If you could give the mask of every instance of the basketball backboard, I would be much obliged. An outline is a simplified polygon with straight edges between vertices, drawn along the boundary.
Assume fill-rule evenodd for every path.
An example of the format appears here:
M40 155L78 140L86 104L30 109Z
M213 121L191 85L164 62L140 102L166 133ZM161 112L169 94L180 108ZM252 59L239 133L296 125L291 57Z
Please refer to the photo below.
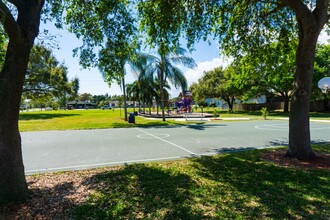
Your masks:
M322 91L322 93L327 93L330 87L330 77L326 77L322 78L320 81L319 79L318 86Z

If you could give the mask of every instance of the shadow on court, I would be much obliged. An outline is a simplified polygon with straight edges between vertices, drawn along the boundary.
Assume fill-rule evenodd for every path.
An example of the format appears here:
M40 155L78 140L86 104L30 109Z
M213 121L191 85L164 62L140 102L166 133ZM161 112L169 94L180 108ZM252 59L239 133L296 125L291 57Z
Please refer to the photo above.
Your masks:
M240 148L222 148L214 149L212 150L218 154L225 153L230 153L244 151L251 150L255 150L258 148L250 147L242 147Z
M288 142L281 140L273 140L272 142L271 140L267 146L272 147L272 146L276 147L281 146L288 146ZM329 143L329 141L321 139L317 139L315 140L311 140L311 144L325 144Z
M204 123L192 124L179 124L172 126L167 126L169 125L163 126L148 127L140 126L137 127L143 127L145 129L155 129L172 128L176 128L180 127L187 128L195 130L206 130L208 128L214 128L228 126L225 124L209 124L202 122ZM150 125L149 123L148 125ZM155 125L157 125L156 123Z

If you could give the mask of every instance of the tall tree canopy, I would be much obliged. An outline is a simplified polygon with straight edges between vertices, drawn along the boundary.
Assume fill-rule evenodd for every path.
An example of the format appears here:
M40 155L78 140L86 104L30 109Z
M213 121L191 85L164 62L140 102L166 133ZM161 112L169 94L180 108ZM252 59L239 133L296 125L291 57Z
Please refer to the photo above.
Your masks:
M218 67L213 70L205 72L202 77L198 80L198 84L194 84L191 88L193 94L198 93L196 98L199 99L202 97L205 99L208 98L220 98L224 100L228 105L230 110L233 110L233 105L236 97L242 95L243 90L241 89L239 84L233 81L235 75L236 75L234 66L231 66L226 69L221 68L223 67Z
M284 107L284 112L288 112L289 108L289 102L292 94L294 75L294 71L296 66L295 61L295 50L297 43L296 41L287 41L284 39L280 41L266 45L255 51L247 53L244 57L237 59L239 70L240 73L236 75L236 81L241 84L248 86L249 89L245 95L247 99L261 95L269 95L276 94L282 97L285 104Z
M39 99L44 97L47 99L55 98L58 99L64 98L63 97L77 94L77 87L76 83L78 83L78 89L79 87L79 79L74 79L69 82L67 75L68 74L67 67L63 63L59 63L55 56L53 55L51 50L46 48L41 45L36 45L32 49L23 88L23 96L29 99Z
M174 44L179 44L179 36L187 37L188 46L201 39L207 39L209 35L217 38L224 52L235 57L242 56L249 51L254 51L266 44L278 41L283 34L293 32L298 38L298 45L296 49L296 66L291 105L289 124L289 148L286 155L300 159L310 159L315 156L310 143L309 113L314 59L317 40L324 27L329 27L329 0L313 0L309 1L287 0L280 0L264 1L260 0L250 1L241 0L225 1L215 1L211 0L201 1L178 1L155 0L151 1L139 1L138 10L141 16L141 27L147 30L148 36L148 41L158 44L162 42L170 42Z

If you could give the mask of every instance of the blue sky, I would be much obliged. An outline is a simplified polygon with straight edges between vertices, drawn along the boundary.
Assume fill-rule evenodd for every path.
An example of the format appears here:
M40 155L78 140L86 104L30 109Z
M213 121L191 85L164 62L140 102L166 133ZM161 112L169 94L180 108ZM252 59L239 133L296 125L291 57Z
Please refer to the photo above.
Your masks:
M83 69L79 65L79 61L78 57L73 57L73 53L72 50L81 45L81 41L77 39L74 35L65 30L59 30L50 24L44 25L43 23L40 28L49 30L51 35L57 35L56 41L58 42L59 49L53 49L53 52L56 58L61 62L63 61L68 68L69 78L79 77L80 85L79 93L90 93L93 95L103 95L107 93L110 95L118 95L122 94L120 87L114 83L109 87L107 83L103 79L101 73L96 69ZM189 55L194 59L198 66L193 70L189 69L183 69L184 72L189 84L197 81L202 75L204 71L208 71L214 69L215 67L228 65L230 59L221 57L218 47L218 44L215 42L210 45L205 42L201 42L195 45L195 50ZM128 71L126 77L125 76L126 83L130 83L135 80L132 73ZM321 34L319 41L322 43L326 43L329 38L326 34ZM178 90L172 89L170 93L172 97L176 97L181 92Z

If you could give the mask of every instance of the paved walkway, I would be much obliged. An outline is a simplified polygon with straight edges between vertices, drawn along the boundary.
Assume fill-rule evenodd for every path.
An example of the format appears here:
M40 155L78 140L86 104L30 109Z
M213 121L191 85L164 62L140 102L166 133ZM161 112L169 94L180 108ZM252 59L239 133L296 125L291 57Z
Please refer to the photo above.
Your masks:
M288 121L267 120L265 121L256 121L222 122L214 124L207 123L196 125L189 125L170 127L137 128L59 131L29 132L21 133L23 145L23 154L26 174L31 174L40 172L81 169L137 162L169 160L202 155L210 155L220 153L240 150L264 148L276 146L281 146L287 144L288 130ZM311 122L311 129L312 140L315 142L325 142L330 141L329 133L330 127L330 123L323 123Z

